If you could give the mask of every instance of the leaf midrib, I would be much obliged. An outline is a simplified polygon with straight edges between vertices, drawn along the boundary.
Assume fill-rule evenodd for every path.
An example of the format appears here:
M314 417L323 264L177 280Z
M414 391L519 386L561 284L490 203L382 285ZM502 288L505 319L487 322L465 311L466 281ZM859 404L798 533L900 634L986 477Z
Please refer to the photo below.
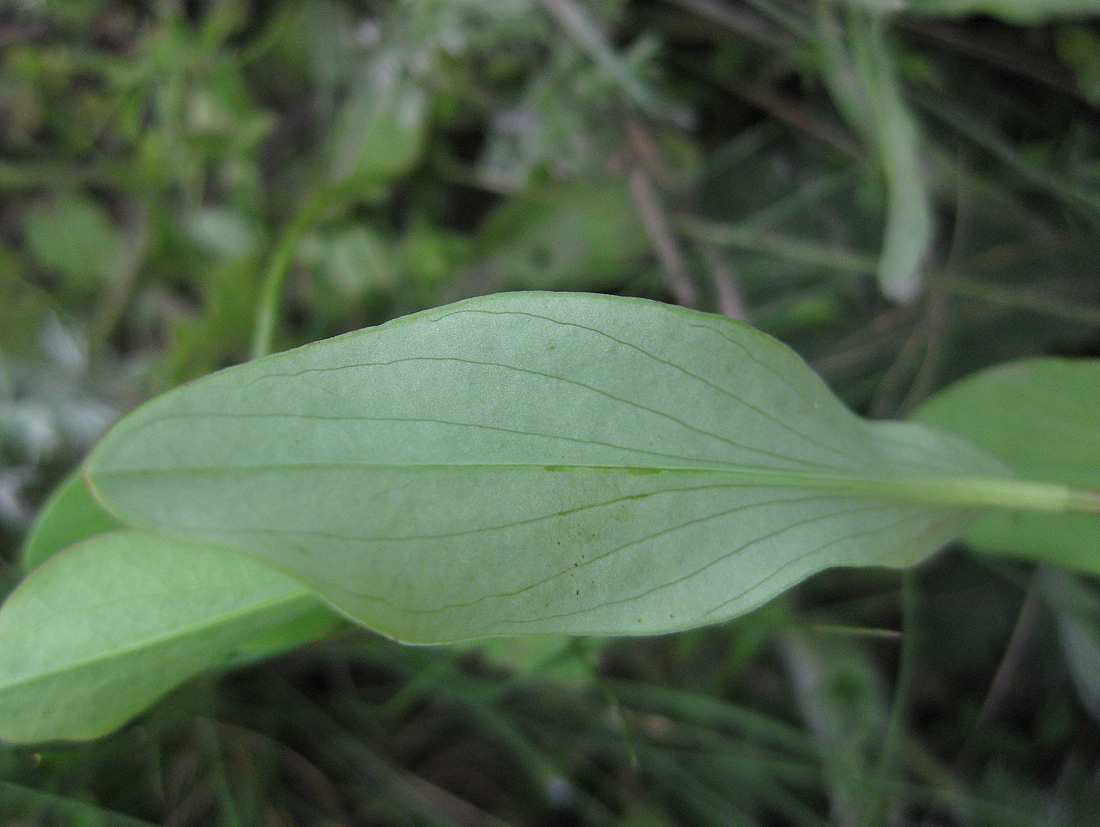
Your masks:
M1080 510L1072 505L1097 496L1059 483L1022 479L1007 474L1003 477L941 474L923 474L906 478L891 475L735 466L705 465L691 466L546 464L542 463L324 463L271 463L235 466L184 466L110 469L90 472L88 481L100 498L109 505L111 498L102 491L102 482L113 477L190 475L263 471L318 470L359 470L365 472L424 471L483 471L496 472L536 470L548 473L617 473L631 476L657 474L688 475L718 475L727 477L731 486L775 488L798 488L835 491L838 496L859 496L881 501L962 507L1018 508L1042 511Z

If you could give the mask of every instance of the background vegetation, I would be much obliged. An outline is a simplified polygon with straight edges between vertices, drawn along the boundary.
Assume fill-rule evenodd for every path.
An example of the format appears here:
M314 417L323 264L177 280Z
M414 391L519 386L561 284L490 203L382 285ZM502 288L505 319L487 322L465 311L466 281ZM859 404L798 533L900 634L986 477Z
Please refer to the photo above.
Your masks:
M945 383L985 366L1029 354L1097 355L1100 350L1100 28L1082 16L1091 4L912 0L901 13L871 0L838 4L772 0L493 0L125 2L62 0L0 6L0 589L17 582L17 548L40 502L114 418L156 392L229 364L462 297L504 289L572 289L645 296L742 318L796 347L852 407L870 417L900 417ZM90 745L0 750L0 819L11 824L66 824L1091 825L1100 822L1100 599L1091 582L973 555L955 547L909 576L864 571L826 573L737 623L657 639L534 641L462 649L406 648L352 629L281 658L194 681L123 732Z

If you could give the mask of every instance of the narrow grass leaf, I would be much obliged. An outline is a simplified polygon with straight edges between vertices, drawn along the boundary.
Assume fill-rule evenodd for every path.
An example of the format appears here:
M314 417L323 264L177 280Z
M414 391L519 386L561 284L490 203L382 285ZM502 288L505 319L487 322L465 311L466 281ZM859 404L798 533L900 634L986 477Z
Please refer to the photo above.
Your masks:
M1019 25L1035 25L1064 18L1091 17L1100 14L1100 0L913 0L905 9L912 14L928 14L950 16L975 15L982 14L1001 18L1007 22Z
M833 98L853 129L861 132L884 177L886 199L882 248L876 274L883 295L897 302L911 302L922 289L924 263L934 237L932 204L921 156L921 136L917 123L904 99L896 65L887 40L886 16L852 14L843 29L834 14L823 9L818 16L817 40L821 64Z
M405 641L434 642L526 634L651 634L717 622L753 608L815 571L838 565L910 566L956 535L974 510L1011 483L1003 466L963 441L914 423L868 423L849 412L797 355L765 334L726 319L642 300L580 294L518 293L472 299L231 368L157 398L116 425L88 460L87 476L105 506L128 524L163 536L239 549L292 574L358 622Z
M53 556L33 571L0 607L0 740L15 742L92 739L113 730L175 686L232 655L238 647L317 606L314 595L293 580L244 556L125 530L98 535Z
M1081 703L1095 719L1100 720L1100 596L1095 588L1068 573L1048 568L1041 571L1038 582L1049 609L1054 616L1063 653Z

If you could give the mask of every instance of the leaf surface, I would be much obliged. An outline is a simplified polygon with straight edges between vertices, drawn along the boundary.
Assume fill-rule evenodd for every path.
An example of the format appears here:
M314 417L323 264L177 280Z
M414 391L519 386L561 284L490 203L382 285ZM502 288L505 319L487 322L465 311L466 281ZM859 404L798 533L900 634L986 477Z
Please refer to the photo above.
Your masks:
M152 401L117 424L88 461L85 472L103 504L128 524L160 535L243 550L295 576L351 618L407 642L435 642L525 634L650 634L716 622L746 611L819 569L842 565L909 566L954 537L972 513L971 476L1006 477L1006 469L962 440L913 423L869 423L851 414L793 352L764 334L726 319L642 300L578 294L520 293L485 297L439 308L222 371Z
M50 557L23 581L0 608L0 739L15 742L94 738L111 731L183 681L219 663L261 635L317 608L316 597L297 582L244 556L125 530L101 534Z
M1025 477L1055 481L1100 493L1100 360L1040 358L1009 363L986 370L957 383L924 403L915 414L915 418L961 435L997 457ZM1022 512L997 512L984 517L967 531L966 540L981 551L1008 554L1100 574L1100 516L1085 514L1049 514Z
M57 553L79 542L104 533L127 527L105 511L94 498L83 475L77 471L64 480L51 495L40 512L22 550L22 568L28 573ZM242 643L234 650L233 665L264 659L328 636L343 620L320 601L315 599L313 608L288 620L274 628L264 626L256 638ZM121 589L126 588L130 572L119 570L116 585ZM184 589L174 600L186 602L191 596ZM73 578L83 581L86 575L71 568ZM133 584L140 588L141 566L135 570L138 581ZM96 558L94 554L84 556L92 566Z
M84 477L78 472L74 472L57 486L40 511L22 549L21 561L24 572L29 572L54 554L80 541L104 532L126 527L103 509L95 500Z

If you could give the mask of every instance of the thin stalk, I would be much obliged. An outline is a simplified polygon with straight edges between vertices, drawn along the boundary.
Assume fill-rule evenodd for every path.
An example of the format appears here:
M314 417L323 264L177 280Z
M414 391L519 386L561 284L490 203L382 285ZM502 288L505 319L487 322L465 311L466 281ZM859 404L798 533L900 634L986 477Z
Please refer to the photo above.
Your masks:
M797 237L731 224L718 224L686 216L675 219L676 228L687 236L719 246L728 246L773 255L790 260L865 275L874 274L877 265L874 257L840 247L836 247Z
M289 223L268 260L258 306L251 351L251 359L259 358L271 352L280 302L289 271L302 240L317 224L324 212L344 196L344 187L323 189L307 202Z
M1086 325L1100 326L1100 309L1087 304L1080 304L1062 300L1045 292L1009 286L955 276L943 280L942 285L949 292L969 298L1014 309L1039 313L1064 320Z
M907 720L915 665L916 605L915 575L910 571L903 576L901 593L902 631L898 671L893 699L878 759L878 769L873 781L869 805L863 810L860 821L861 827L873 827L878 824L889 823L890 806L894 785L891 779L896 779L905 740L904 731Z
M829 490L839 496L857 495L873 499L948 506L998 508L1057 513L1075 513L1100 516L1100 490L1076 488L1058 483L1011 478L934 475L914 477L881 477L873 475L847 475L823 472L713 466L690 468L624 468L632 473L714 474L728 476L732 485ZM610 466L544 466L549 471L589 469L595 471L619 470Z

